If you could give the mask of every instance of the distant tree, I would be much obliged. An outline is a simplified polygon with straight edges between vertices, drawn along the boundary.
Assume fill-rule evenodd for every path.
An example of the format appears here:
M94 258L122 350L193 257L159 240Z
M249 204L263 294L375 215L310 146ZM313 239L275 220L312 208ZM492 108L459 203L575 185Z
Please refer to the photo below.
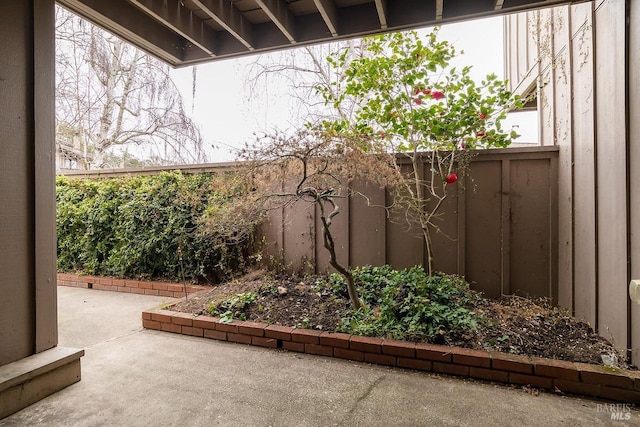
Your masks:
M136 152L158 164L193 163L205 162L206 158L199 129L186 113L181 96L170 75L168 66L58 6L56 13L56 114L58 134L64 140L74 140L78 151L84 153L85 168L117 167L136 156L131 152ZM117 159L127 153L128 159Z
M346 67L337 67L335 63L331 63L327 59L337 52L341 52L346 55L344 65L350 60L367 54L366 45L367 39L356 39L346 41L301 47L297 49L266 55L258 56L248 67L248 90L254 93L261 87L275 85L288 88L288 95L295 101L298 117L292 118L300 120L300 124L311 121L316 122L323 119L342 119L347 120L352 116L354 106L345 101L341 103L329 106L325 102L325 97L323 93L317 90L319 86L325 88L337 97L342 93Z

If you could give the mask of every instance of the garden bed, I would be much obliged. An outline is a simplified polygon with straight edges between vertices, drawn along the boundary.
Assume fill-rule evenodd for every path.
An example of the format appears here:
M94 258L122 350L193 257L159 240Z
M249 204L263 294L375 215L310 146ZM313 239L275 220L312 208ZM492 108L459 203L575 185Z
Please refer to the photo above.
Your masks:
M640 372L621 361L617 367L603 366L601 355L616 352L611 344L593 332L589 325L574 319L561 310L542 303L518 297L509 297L500 302L480 298L474 308L490 320L486 324L479 324L475 331L457 336L458 341L438 344L334 332L342 322L341 315L348 306L348 299L338 297L319 285L317 277L295 278L286 276L274 277L258 271L240 279L191 296L172 305L165 310L151 310L143 313L143 324L145 328L233 342L405 368L449 374L549 390L561 394L578 394L625 402L640 402ZM245 320L210 315L212 309L234 298L242 309L233 313ZM255 295L250 303L244 304L240 296Z
M474 297L467 300L468 308L486 318L487 322L478 322L473 330L467 329L457 333L451 333L431 339L420 335L400 336L405 340L451 345L467 348L549 358L583 363L602 364L602 355L618 354L613 345L593 331L587 323L579 321L563 310L549 305L545 300L534 300L518 297L505 297L502 301L489 300L473 292ZM226 310L229 318L259 322L267 324L325 331L334 331L340 328L344 314L349 309L349 301L346 295L335 294L325 282L324 278L313 276L298 278L285 275L275 276L257 270L241 278L213 288L174 305L171 310L197 315L220 315ZM355 334L388 337L374 329L366 330L359 329ZM233 307L219 305L235 296L235 303ZM628 368L620 356L620 367Z

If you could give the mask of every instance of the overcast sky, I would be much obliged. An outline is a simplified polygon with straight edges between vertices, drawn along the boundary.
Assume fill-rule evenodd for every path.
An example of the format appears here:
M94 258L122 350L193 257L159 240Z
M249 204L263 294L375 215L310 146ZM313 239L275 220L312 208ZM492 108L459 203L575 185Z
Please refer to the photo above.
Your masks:
M257 132L289 128L297 107L286 87L276 84L262 85L251 91L248 84L249 65L256 60L255 56L222 60L197 67L197 74L195 99L192 98L192 67L173 70L175 79L184 97L185 104L192 116L201 128L209 156L209 161L214 162L235 160L234 149L253 139L252 135ZM493 72L503 79L503 21L500 17L443 25L438 39L451 41L457 49L465 51L453 65L473 65L472 74L477 81ZM508 125L519 124L520 142L537 142L537 132L535 113L517 113L510 119Z

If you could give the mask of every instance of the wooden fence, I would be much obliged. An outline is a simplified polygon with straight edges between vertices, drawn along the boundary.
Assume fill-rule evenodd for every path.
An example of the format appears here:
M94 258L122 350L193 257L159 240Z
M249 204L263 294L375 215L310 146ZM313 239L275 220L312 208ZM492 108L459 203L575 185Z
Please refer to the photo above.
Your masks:
M437 219L440 231L433 236L435 270L464 275L475 287L491 297L514 293L532 296L546 296L557 302L557 209L558 152L554 147L530 147L499 150L483 150L474 158L464 181L448 187L451 191L441 209L442 215ZM419 228L410 229L405 221L379 207L390 205L389 192L375 186L359 185L357 190L367 195L370 207L365 199L357 196L339 200L340 214L334 218L332 229L336 242L338 260L345 265L355 266L388 264L397 268L426 265L425 244ZM327 271L329 256L323 245L319 214L312 204L300 203L272 212L263 227L266 246L263 254L291 269L312 272Z
M556 147L535 147L481 150L473 160L464 181L448 187L451 191L442 207L438 224L441 231L433 235L434 265L437 270L465 276L479 290L491 297L514 293L550 297L557 303L558 237L558 151ZM365 199L357 196L338 201L342 212L334 218L332 230L336 240L338 258L343 265L357 266L389 264L397 268L425 265L425 245L419 228L410 229L405 221L379 207L370 207ZM323 248L320 219L313 205L299 202L295 205L272 212L262 228L264 239L263 259L276 261L293 270L312 272L328 271L328 252ZM65 173L69 176L89 178L158 173L163 170L181 170L186 173L212 172L232 168L231 164L209 164L193 166L152 168L148 169ZM384 188L362 184L356 189L367 195L370 205L388 206L390 195Z

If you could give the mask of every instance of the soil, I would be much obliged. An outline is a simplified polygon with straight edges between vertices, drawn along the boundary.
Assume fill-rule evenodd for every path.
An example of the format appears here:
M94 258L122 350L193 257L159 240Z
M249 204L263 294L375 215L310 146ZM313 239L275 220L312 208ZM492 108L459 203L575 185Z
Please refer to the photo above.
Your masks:
M474 311L484 316L489 321L480 323L476 330L467 332L450 344L462 347L534 356L585 363L602 364L602 354L616 354L620 368L636 368L625 363L625 358L609 341L595 333L589 324L571 317L565 310L549 305L545 299L536 300L515 296L509 296L499 300L480 298L475 302ZM209 315L208 309L239 293L253 292L258 295L257 301L240 310L240 316L247 320L277 325L334 331L341 323L341 313L349 307L349 299L336 297L330 289L320 289L316 284L316 277L297 278L289 276L266 274L264 270L259 270L195 295L172 306L171 310L201 315Z

